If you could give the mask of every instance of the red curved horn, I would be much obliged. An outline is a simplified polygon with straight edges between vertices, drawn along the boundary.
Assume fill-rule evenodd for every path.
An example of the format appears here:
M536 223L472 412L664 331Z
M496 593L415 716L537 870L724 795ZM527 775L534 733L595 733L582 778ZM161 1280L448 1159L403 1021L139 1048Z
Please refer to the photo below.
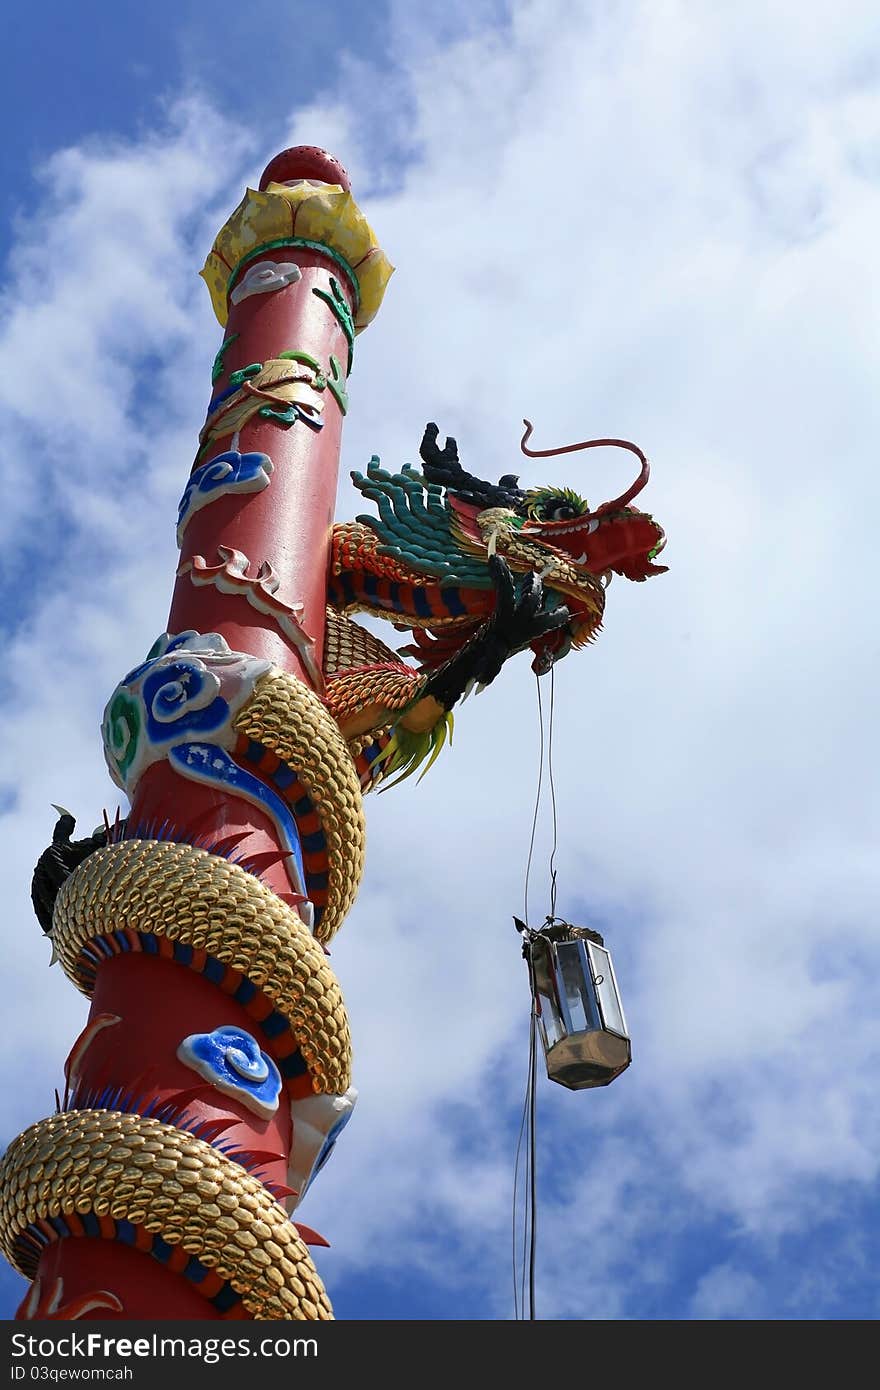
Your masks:
M554 449L536 450L527 447L527 441L531 436L533 429L531 422L524 418L525 430L520 444L521 452L530 457L548 457L600 446L620 447L633 453L639 458L641 465L640 473L634 483L619 497L603 504L592 512L594 516L603 514L627 505L647 484L650 472L649 462L643 451L635 444L626 440L614 438L602 438L589 440Z

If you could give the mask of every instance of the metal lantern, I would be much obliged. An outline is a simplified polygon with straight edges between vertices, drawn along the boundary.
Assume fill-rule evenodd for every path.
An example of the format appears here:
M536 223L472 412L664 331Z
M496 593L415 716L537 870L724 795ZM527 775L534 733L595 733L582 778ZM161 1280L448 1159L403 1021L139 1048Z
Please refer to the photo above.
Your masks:
M631 1063L631 1047L611 959L600 934L591 930L553 921L538 931L530 931L524 945L524 954L529 962L535 1003L542 1036L548 1077L573 1090L607 1085Z

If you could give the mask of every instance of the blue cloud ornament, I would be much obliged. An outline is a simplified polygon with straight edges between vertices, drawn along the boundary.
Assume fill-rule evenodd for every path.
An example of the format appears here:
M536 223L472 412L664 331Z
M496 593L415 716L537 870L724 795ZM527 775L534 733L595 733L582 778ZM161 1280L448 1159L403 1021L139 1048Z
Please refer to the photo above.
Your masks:
M269 1119L276 1112L282 1084L281 1075L275 1063L260 1047L256 1039L245 1030L231 1026L221 1026L209 1033L192 1034L185 1038L176 1051L180 1060L224 1093L238 1100L259 1116Z

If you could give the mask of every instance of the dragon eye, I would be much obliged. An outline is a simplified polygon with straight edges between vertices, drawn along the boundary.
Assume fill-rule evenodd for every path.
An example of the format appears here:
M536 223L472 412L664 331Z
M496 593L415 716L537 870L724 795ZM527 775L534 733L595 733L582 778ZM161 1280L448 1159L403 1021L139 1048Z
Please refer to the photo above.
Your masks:
M526 496L525 514L528 519L540 523L562 522L588 514L588 506L585 500L567 490L555 489L535 489Z

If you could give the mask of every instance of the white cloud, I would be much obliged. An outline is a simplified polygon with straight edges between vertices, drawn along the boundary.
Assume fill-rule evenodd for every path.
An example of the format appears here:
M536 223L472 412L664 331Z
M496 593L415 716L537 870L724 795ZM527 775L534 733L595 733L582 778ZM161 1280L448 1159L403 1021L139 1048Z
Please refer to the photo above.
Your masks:
M383 150L359 143L359 108L346 92L292 118L289 142L321 140L351 168L354 189L397 269L380 316L357 346L342 472L379 452L386 467L414 460L425 420L458 437L464 465L482 476L569 482L598 503L621 487L618 457L527 461L517 454L522 414L534 420L536 447L608 433L637 439L655 469L643 501L667 529L669 574L640 587L614 580L602 637L559 669L555 715L561 913L598 917L617 962L634 1041L634 1067L609 1090L575 1097L542 1085L545 1123L542 1316L640 1317L633 1290L672 1286L674 1257L692 1222L715 1220L744 1241L732 1266L714 1259L694 1278L691 1317L761 1317L762 1289L748 1257L785 1233L807 1234L844 1185L875 1181L879 1135L874 1083L877 871L876 620L873 609L877 344L878 126L871 6L846 3L824 17L781 2L720 11L674 3L578 8L537 2L513 5L510 25L432 39L429 6L416 44L401 44L394 91L405 93L411 163L393 180ZM117 679L162 628L173 575L175 507L200 423L217 332L195 273L216 226L239 198L243 163L272 155L226 123L223 176L210 156L222 134L216 114L188 106L174 128L144 144L61 154L15 248L0 349L8 561L27 553L26 619L8 644L7 773L22 801L4 820L15 1036L35 1075L57 1075L83 1008L54 971L47 985L27 907L27 868L46 839L50 800L73 804L89 827L108 794L96 732L101 707ZM466 1260L491 1316L505 1316L512 1145L525 1070L526 979L510 917L519 910L538 755L533 682L523 658L460 714L455 743L419 789L409 784L371 803L365 889L332 953L354 1022L359 1108L301 1214L332 1238L334 1271L383 1261L447 1272L424 1223L449 1233L449 1262ZM585 1313L558 1272L581 1259L588 1241L600 1291ZM40 519L51 488L74 525L50 547L40 539ZM33 1098L9 1082L11 1125L34 1117ZM338 517L366 509L344 482ZM533 919L545 909L535 873ZM545 820L536 864L549 853Z
M693 1315L696 1319L707 1320L739 1319L760 1320L761 1290L759 1282L748 1272L739 1270L729 1265L723 1265L712 1270L699 1281L693 1302Z

